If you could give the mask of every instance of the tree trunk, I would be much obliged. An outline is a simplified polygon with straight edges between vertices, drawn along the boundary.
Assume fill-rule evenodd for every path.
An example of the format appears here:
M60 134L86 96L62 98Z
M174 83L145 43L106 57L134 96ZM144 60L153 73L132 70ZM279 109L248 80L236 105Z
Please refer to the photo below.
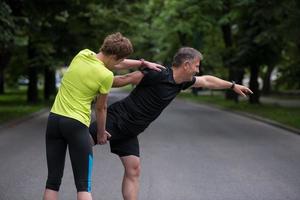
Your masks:
M55 71L47 66L46 68L45 66L44 77L44 81L45 79L44 86L44 98L45 100L49 100L51 95L55 93L56 89L55 82Z
M37 75L37 71L36 67L30 66L29 65L28 73L29 83L27 93L27 102L30 103L36 103L38 100L38 96L37 79L38 81Z
M234 91L230 90L226 90L225 97L228 100L232 100L236 102L237 104L238 100L238 96ZM235 77L235 70L232 68L230 68L229 71L229 75L228 79L229 81L233 81L237 82L237 81Z
M0 66L0 94L4 94L4 67Z
M232 47L232 34L230 24L227 24L222 26L223 37L225 45L226 48L229 49ZM229 69L229 73L228 80L237 82L236 71L236 69L228 63L228 58L229 60L231 56L230 53L229 54L225 54L223 57L223 62L225 67ZM232 101L238 102L238 95L234 92L231 90L227 90L225 94L225 98L228 100L234 100ZM230 52L229 50L228 52Z
M225 45L226 48L228 48L232 47L232 38L231 25L229 24L225 24L227 25L224 25L220 28L222 28L223 38Z
M231 57L232 56L230 52L233 45L232 34L231 28L231 24L229 23L222 25L221 27L223 35L223 39L228 53L223 56L223 62L225 67L228 68L229 72L228 79L230 81L236 81L237 83L236 71L229 63L228 61ZM227 90L225 94L225 98L228 100L232 100L236 102L238 102L238 95L234 92L231 90ZM229 13L231 8L230 1L226 0L224 3L223 14L225 15Z
M4 94L5 92L5 86L4 88L5 80L4 71L8 64L10 59L11 54L10 54L9 50L5 49L2 49L0 54L0 94Z
M177 31L177 32L181 46L188 46L187 38L187 34L183 33L179 31Z
M238 67L237 74L237 83L239 84L243 84L243 81L245 72L244 68L240 67L239 69Z
M253 93L254 94L250 95L249 102L252 104L258 104L260 103L259 99L260 95L258 79L259 69L259 65L255 65L250 66L250 73L251 71L250 77L250 81L249 86Z
M48 66L46 66L44 72L44 98L45 100L49 100L51 94L50 87L50 71Z
M263 83L262 93L266 95L270 94L271 90L271 75L273 71L274 67L274 65L268 65L267 70L267 72L264 78Z
M30 103L36 103L38 100L38 90L37 85L38 79L37 68L32 62L32 61L36 55L35 56L35 51L30 42L29 41L28 48L28 57L29 61L28 76L29 81L27 93L27 102Z

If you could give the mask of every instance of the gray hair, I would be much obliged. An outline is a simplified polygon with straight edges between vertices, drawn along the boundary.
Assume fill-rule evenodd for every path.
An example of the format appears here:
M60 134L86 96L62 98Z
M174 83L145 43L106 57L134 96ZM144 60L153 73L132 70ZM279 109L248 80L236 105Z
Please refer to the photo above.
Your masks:
M189 61L193 61L198 58L198 59L202 60L203 58L202 54L197 50L193 48L189 47L183 47L179 49L173 58L173 60L172 64L174 67L178 67L184 63L184 62Z

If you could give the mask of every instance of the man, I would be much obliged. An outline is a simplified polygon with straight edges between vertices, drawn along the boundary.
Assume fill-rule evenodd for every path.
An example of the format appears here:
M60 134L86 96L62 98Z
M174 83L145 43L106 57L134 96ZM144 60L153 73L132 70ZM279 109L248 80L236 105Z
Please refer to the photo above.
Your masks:
M253 92L247 87L223 80L213 76L194 76L199 72L199 68L202 57L201 53L192 48L186 47L179 49L173 59L172 68L165 69L160 72L147 69L141 71L137 71L123 76L117 76L114 78L113 87L120 87L129 84L136 84L135 89L126 98L115 103L108 107L106 129L111 136L110 141L111 152L117 154L121 160L125 170L122 186L122 192L124 200L134 200L138 199L139 181L140 170L139 145L137 136L147 128L151 122L155 120L180 91L192 87L200 87L214 89L230 89L243 96ZM90 125L90 132L95 143L97 143L97 126L95 122Z
M67 146L68 147L77 191L77 200L91 200L91 179L93 156L92 147L88 127L90 123L91 103L94 98L99 94L96 104L96 108L97 122L99 126L97 130L99 138L99 143L103 144L106 143L108 134L105 130L106 118L107 97L113 82L113 74L110 70L115 68L120 69L134 67L138 67L142 64L146 64L148 67L156 69L157 64L144 61L124 59L133 52L132 44L129 39L123 36L119 32L106 37L100 49L99 53L95 53L87 49L81 51L75 56L63 78L62 82L48 118L46 134L46 146L48 175L43 200L54 200L58 199L58 193L63 173Z

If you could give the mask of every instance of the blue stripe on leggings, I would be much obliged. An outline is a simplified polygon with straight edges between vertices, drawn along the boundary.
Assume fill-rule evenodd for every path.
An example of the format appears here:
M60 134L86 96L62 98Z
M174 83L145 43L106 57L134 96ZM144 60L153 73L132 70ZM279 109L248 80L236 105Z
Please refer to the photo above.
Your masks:
M92 179L91 181L92 177L92 170L93 162L93 158L91 154L89 154L89 160L88 175L88 192L91 192L91 185Z

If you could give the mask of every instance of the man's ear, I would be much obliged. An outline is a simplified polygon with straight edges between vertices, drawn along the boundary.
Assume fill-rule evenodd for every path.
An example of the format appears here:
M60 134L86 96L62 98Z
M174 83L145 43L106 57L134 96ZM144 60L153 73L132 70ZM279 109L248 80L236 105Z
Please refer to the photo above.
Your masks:
M187 70L189 67L189 62L187 61L186 60L183 64L184 69Z

